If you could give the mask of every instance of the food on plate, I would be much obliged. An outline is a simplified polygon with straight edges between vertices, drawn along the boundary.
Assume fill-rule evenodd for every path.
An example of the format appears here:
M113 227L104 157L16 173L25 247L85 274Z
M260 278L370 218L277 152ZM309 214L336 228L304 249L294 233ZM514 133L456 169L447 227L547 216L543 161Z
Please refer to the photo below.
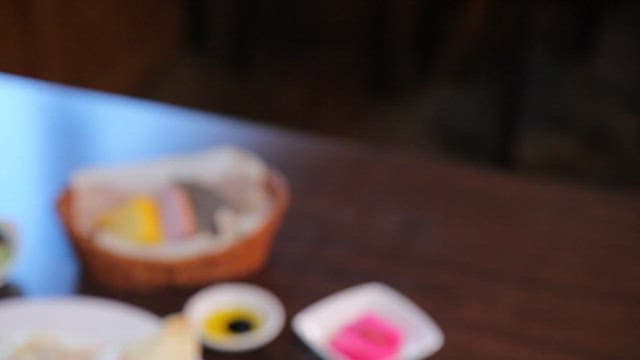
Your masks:
M175 315L167 318L164 326L162 330L152 338L133 345L124 350L121 360L173 360L177 359L196 360L201 358L201 348L184 317L179 315Z
M383 283L370 282L343 289L313 303L295 315L292 320L292 329L300 339L323 359L425 359L440 349L444 342L444 335L433 319L416 304L400 292Z
M109 287L128 290L142 290L176 286L196 286L215 281L242 277L261 268L268 257L271 240L278 228L288 204L289 191L283 176L254 154L240 148L224 146L200 153L163 159L132 166L78 170L71 176L70 184L59 200L58 208L74 246L91 277Z
M103 344L98 343L90 344L73 342L74 338L44 334L34 334L18 341L14 341L5 349L0 349L0 359L5 360L173 360L177 359L186 360L201 360L201 348L195 336L182 315L174 315L166 318L163 327L153 336L149 338L135 341L121 349L111 348Z
M43 335L34 335L19 343L5 354L0 352L0 358L8 360L92 360L97 359L100 350L93 346L73 346L62 342L57 338L53 336Z
M402 342L402 334L397 327L373 313L368 313L359 317L355 320L345 326L332 338L331 343L332 348L350 360L380 360L392 358L398 353Z

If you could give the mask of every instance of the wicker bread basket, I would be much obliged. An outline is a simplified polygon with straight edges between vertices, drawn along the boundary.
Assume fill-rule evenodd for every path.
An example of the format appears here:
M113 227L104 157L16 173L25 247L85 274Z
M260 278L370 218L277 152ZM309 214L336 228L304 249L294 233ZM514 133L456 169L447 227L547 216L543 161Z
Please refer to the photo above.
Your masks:
M112 290L146 292L179 287L197 287L213 282L241 278L260 270L267 261L273 239L282 221L289 204L290 192L286 180L279 172L270 170L265 184L273 199L271 211L264 222L252 233L234 243L222 251L179 260L160 260L135 258L111 252L97 245L93 239L81 236L79 231L73 225L72 212L73 194L68 188L63 191L57 202L57 209L72 244L88 277L103 286Z

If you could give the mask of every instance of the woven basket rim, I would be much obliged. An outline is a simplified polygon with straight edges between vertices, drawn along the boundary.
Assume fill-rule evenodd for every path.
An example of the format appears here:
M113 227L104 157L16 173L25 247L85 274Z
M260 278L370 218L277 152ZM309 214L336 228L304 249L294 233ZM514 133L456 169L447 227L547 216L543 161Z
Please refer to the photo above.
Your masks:
M273 202L272 207L268 215L258 227L251 233L237 240L232 244L222 250L214 252L208 252L203 254L172 259L157 259L143 258L111 251L98 245L91 236L82 236L75 227L72 220L71 207L73 195L69 186L65 186L57 200L56 208L67 231L71 242L80 258L88 253L97 256L108 256L114 260L141 265L160 266L164 265L173 267L202 260L220 257L265 232L266 229L280 222L289 205L290 199L290 189L286 178L278 171L274 169L268 169L267 185L273 196Z

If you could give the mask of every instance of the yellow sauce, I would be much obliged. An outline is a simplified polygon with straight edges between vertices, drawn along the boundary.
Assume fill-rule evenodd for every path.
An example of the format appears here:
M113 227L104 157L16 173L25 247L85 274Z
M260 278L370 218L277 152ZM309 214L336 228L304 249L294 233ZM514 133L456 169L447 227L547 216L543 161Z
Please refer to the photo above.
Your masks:
M232 338L257 329L261 324L260 316L256 312L243 308L229 308L231 309L218 310L211 313L205 318L203 326L203 332L205 337L213 341L225 341L232 340Z

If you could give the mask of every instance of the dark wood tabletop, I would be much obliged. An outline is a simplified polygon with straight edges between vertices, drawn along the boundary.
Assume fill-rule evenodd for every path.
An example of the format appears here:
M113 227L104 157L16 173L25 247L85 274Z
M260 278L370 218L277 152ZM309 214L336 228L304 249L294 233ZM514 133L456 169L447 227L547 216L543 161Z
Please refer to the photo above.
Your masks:
M404 293L433 316L445 333L445 346L432 359L639 359L640 355L640 194L636 191L621 191L522 178L503 172L447 161L435 156L354 143L269 128L225 116L195 111L141 100L56 85L0 74L0 217L18 224L22 245L9 285L0 291L0 296L45 296L83 293L119 299L148 309L162 315L180 311L186 298L197 289L150 295L115 294L100 288L84 278L54 211L54 202L72 170L83 166L138 161L164 155L204 149L217 144L235 144L253 150L286 175L292 187L292 204L276 240L267 268L247 280L271 289L283 300L289 317L313 302L337 290L368 281L382 281ZM206 359L315 359L288 327L271 345L253 353L234 355L206 352Z

